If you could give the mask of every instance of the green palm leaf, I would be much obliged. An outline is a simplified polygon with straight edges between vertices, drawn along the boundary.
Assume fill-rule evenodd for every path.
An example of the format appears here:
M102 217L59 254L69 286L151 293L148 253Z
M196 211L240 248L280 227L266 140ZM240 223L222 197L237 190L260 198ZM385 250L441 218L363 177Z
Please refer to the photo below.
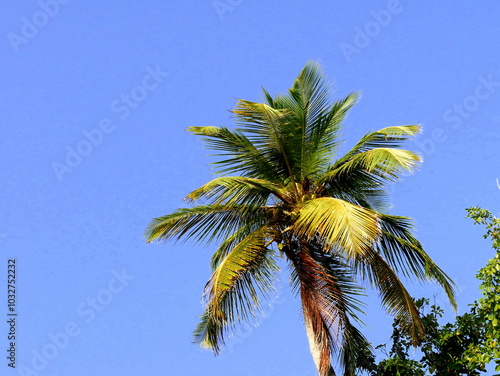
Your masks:
M403 284L394 271L380 255L379 253L371 249L356 260L354 264L362 279L368 281L375 289L379 290L382 304L386 309L389 314L399 317L403 327L409 330L416 344L423 335L423 326L413 299L406 289Z
M192 208L187 208L179 209L169 215L153 219L146 230L146 238L147 242L164 241L171 239L179 239L183 237L187 239L192 237L197 241L211 241L217 238L226 237L234 230L249 222L265 223L268 219L269 213L264 210L254 210L251 214L247 207L239 205L235 206L221 205L205 205Z
M259 228L259 223L251 222L244 225L239 228L232 234L225 239L219 246L212 256L211 261L211 268L215 271L220 264L227 256L235 246L248 236L251 233Z
M367 134L347 153L343 159L349 159L356 154L371 150L375 148L396 148L401 146L403 141L406 141L411 139L419 133L421 129L419 125L408 125L404 126L393 126L384 128L375 132L371 132Z
M326 243L328 247L338 249L346 253L349 260L359 254L365 253L367 249L371 248L379 233L377 222L377 215L373 212L360 206L354 205L346 201L340 199L329 197L323 197L308 201L300 208L297 218L293 226L293 231L300 237L304 237L307 239L312 239L316 236L320 236Z
M457 310L457 303L455 299L455 285L442 269L438 267L428 254L424 250L421 244L411 233L411 220L406 217L385 215L381 215L381 224L382 232L376 249L382 254L392 268L399 273L409 278L414 277L422 281L427 280L431 280L436 282L444 289L453 308Z
M251 317L255 317L260 306L259 293L267 298L270 292L274 291L273 280L274 275L279 268L273 259L274 253L267 248L268 235L265 226L251 233L236 245L220 262L205 288L204 297L207 302L207 307L194 333L194 339L204 347L209 348L218 353L228 331L233 331L237 322L246 321Z
M232 131L224 127L189 127L188 130L196 135L202 136L208 148L220 152L214 156L225 157L213 163L216 168L218 173L222 174L233 173L240 173L243 175L266 179L270 181L277 181L274 167L246 136L237 130Z
M358 98L358 93L351 93L346 97L335 102L330 109L321 113L310 129L307 136L307 143L308 147L304 157L307 162L307 168L304 175L316 175L325 170L330 163L336 149L339 144L338 136L341 128L341 123L344 119L348 111L356 102Z
M217 204L245 204L249 205L256 204L265 205L270 194L283 201L286 201L286 191L282 188L274 184L262 179L256 179L238 176L232 176L217 178L213 180L192 192L186 198L192 200L197 200L201 198L207 198L212 199L212 203Z
M294 146L301 137L300 131L289 111L285 110L278 110L264 104L241 100L239 100L233 112L239 120L238 124L239 126L238 130L249 134L248 138L275 168L275 173L282 178L283 183L290 182L295 185L295 178L300 168L300 157L299 152Z
M375 148L354 155L346 161L333 168L324 178L328 179L336 175L347 176L351 171L358 170L364 170L380 179L387 181L396 181L401 173L406 172L413 172L418 165L421 159L417 154L404 150L389 148Z

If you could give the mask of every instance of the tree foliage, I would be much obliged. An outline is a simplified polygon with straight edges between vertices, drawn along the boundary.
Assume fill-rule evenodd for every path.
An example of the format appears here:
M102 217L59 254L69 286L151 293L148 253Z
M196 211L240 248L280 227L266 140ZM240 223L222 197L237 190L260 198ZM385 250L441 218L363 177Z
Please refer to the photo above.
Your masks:
M392 346L385 359L378 363L372 358L368 368L371 376L385 376L394 375L409 376L432 375L436 376L453 375L464 375L473 376L483 374L488 364L494 361L496 372L500 371L500 219L496 218L487 210L476 207L467 208L468 217L474 220L474 224L484 225L487 229L484 237L490 239L496 254L475 276L482 281L480 288L483 296L473 303L469 312L456 317L454 322L440 325L439 321L444 311L436 305L430 305L429 299L420 299L416 303L420 310L425 334L417 349L420 357L417 361L409 355L413 348L411 338L401 325L397 317L393 323ZM377 348L385 348L384 344Z
M482 281L480 288L483 296L473 305L473 309L480 319L482 334L481 339L477 345L470 348L466 355L473 362L481 362L488 363L493 360L496 364L495 371L500 372L500 218L495 217L487 210L477 207L472 207L468 209L468 216L474 220L474 224L484 225L486 228L486 233L483 237L492 241L492 246L496 253L494 257L479 271L476 277Z

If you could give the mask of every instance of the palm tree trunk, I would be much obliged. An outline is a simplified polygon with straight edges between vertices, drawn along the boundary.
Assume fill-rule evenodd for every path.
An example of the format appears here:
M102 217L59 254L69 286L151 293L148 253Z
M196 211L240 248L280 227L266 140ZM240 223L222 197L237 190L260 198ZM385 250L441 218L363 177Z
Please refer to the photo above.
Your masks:
M317 370L320 376L335 376L335 373L330 364L329 368L324 375L320 373L321 367L321 344L319 343L317 334L313 331L313 326L308 314L307 316L304 311L304 317L306 332L308 338L310 350Z

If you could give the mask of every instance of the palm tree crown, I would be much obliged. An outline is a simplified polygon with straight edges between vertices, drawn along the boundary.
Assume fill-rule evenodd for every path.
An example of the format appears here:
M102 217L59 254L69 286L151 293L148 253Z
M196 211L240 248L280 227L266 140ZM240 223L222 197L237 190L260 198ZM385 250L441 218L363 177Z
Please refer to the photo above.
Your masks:
M179 209L171 214L152 220L146 232L148 242L191 237L197 241L217 241L218 245L211 262L213 273L204 290L206 308L194 333L195 341L217 353L237 324L254 317L260 308L260 299L269 297L278 268L277 257L286 259L290 267L292 288L300 296L309 345L320 376L335 374L331 365L331 356L336 355L345 375L352 375L367 349L367 341L355 326L362 305L359 299L366 284L379 291L382 304L388 313L399 317L417 342L422 332L422 325L414 302L398 276L414 277L418 280L434 280L444 288L451 302L455 305L453 285L448 276L431 260L411 231L411 220L406 217L384 214L383 208L388 199L384 188L387 183L396 181L403 172L413 172L421 158L413 152L399 149L400 144L414 136L420 130L417 125L393 126L366 134L344 157L336 158L342 121L358 97L354 93L331 104L329 88L317 63L309 62L303 69L286 95L272 96L264 90L265 104L239 100L233 111L238 125L233 131L225 127L189 127L189 131L202 137L208 148L215 150L219 158L214 164L219 176L189 194L187 200L201 202L198 206Z

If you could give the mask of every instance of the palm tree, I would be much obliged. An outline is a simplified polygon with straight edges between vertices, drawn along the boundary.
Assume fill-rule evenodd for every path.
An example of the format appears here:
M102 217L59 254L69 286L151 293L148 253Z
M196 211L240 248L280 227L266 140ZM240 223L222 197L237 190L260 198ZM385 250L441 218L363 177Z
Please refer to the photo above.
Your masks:
M345 375L352 375L367 353L368 342L355 325L362 307L360 299L365 284L378 290L382 304L388 313L399 317L417 344L423 330L417 307L398 276L435 281L444 288L452 304L456 305L452 281L429 257L411 231L412 224L410 218L383 213L388 196L384 190L386 183L396 181L403 172L413 172L421 158L414 153L398 148L402 142L409 139L420 130L417 125L393 126L366 134L345 156L334 159L338 146L342 120L358 98L355 93L333 103L329 102L329 87L318 64L308 62L286 95L272 96L264 89L265 103L238 100L233 112L238 126L233 130L221 126L189 127L189 131L202 137L208 148L215 150L219 159L214 163L218 177L190 193L186 199L201 203L194 207L178 209L171 214L152 220L146 232L147 242L186 238L202 242L218 241L218 246L211 260L213 273L205 287L204 296L206 308L194 333L195 341L218 354L226 336L234 331L237 324L253 318L259 312L261 299L269 298L278 269L277 258L283 258L289 263L291 287L300 296L308 340L316 367L321 376L335 374L331 364L331 356L336 355Z

